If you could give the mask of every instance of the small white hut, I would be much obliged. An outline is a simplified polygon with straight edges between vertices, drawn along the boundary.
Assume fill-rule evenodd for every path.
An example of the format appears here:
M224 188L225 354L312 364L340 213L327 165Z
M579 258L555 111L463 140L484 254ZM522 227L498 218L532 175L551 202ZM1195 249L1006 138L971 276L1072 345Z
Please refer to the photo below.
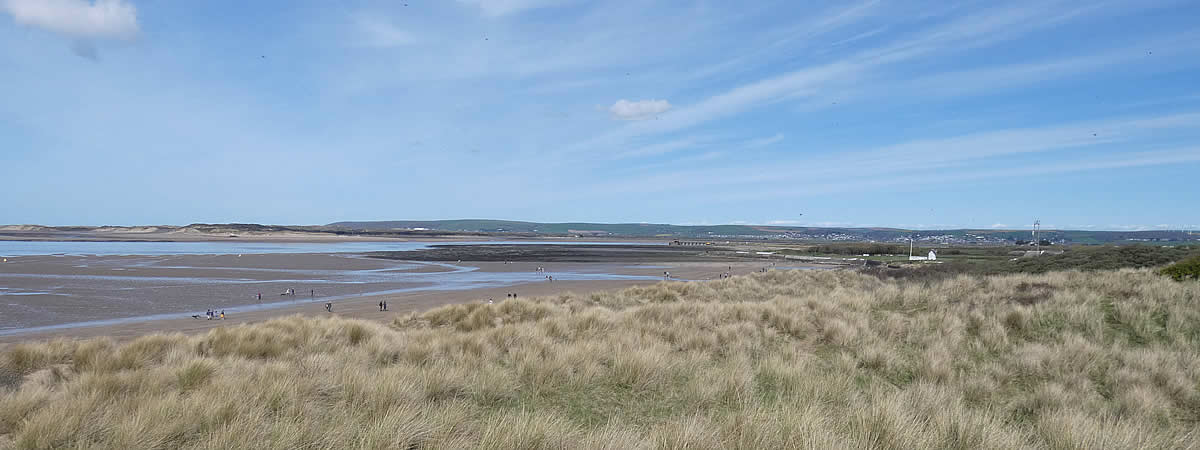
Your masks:
M929 261L936 260L936 253L934 250L930 250L927 256L916 256L910 255L909 258L910 261Z

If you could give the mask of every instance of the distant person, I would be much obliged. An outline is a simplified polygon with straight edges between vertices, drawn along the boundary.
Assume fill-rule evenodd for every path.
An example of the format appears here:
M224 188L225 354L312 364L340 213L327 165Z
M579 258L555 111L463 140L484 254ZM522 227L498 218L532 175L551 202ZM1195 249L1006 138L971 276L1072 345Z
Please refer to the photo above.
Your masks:
M257 295L257 300L260 301L261 301L262 297L262 295L260 291Z
M489 298L488 303L490 305L494 303L493 300L494 299Z
M332 312L332 304L331 302L327 302L325 305L325 308L327 312Z
M311 296L314 297L315 297L315 289L311 290Z
M220 319L223 320L225 319L225 312L222 310L220 313Z
M386 311L388 310L388 306L386 301L384 301L383 304L383 310Z
M383 311L383 303L382 301L378 303L378 305L379 311Z

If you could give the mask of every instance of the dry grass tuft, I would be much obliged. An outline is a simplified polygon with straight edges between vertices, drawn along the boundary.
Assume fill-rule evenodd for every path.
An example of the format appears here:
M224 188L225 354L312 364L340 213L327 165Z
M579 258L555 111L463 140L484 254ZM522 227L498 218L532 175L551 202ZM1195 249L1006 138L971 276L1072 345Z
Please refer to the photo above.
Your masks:
M19 344L0 349L0 447L215 448L895 448L1200 448L1200 308L1200 284L1173 282L1146 269L1108 272L949 277L939 280L886 280L851 272L778 271L701 283L665 283L611 292L447 306L397 320L392 326L335 318L288 317L252 326L221 328L200 336L156 335L121 344L103 339Z

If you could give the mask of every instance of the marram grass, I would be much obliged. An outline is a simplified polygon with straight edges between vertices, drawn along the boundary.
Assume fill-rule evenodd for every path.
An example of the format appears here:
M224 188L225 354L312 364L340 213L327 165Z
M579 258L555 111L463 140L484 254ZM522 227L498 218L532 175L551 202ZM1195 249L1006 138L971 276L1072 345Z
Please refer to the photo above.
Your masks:
M1177 283L1146 269L1106 272L954 278L943 281L887 281L851 272L778 271L703 283L665 283L615 292L448 306L407 317L391 325L334 318L288 317L256 325L217 329L201 336L155 335L119 344L104 339L20 344L0 348L0 447L177 448L876 448L899 449L948 448L1200 448L1200 283Z

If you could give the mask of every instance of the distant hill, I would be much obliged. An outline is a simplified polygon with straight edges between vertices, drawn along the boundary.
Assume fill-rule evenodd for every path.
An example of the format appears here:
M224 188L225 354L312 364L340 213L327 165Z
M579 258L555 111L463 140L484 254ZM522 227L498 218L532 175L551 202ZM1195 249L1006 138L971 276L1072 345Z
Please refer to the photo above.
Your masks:
M946 244L1021 245L1033 239L1029 230L960 229L942 230L910 230L894 228L851 228L744 225L682 225L639 223L593 223L583 222L549 223L478 219L411 221L351 221L312 226L244 224L211 224L197 223L184 226L70 226L0 225L0 237L10 239L173 239L187 235L209 235L246 237L276 235L302 236L306 234L361 235L410 238L459 236L518 237L588 237L675 239L708 242L766 240L817 242L875 242L906 243L911 236L922 246ZM1200 233L1177 231L1115 231L1043 230L1038 237L1052 245L1075 244L1148 243L1161 245L1173 243L1200 243Z
M584 222L550 223L478 219L410 221L373 221L339 222L326 225L324 229L345 232L355 231L372 232L403 232L408 231L435 232L543 235L594 237L650 237L680 239L786 239L817 241L905 241L911 236L925 243L951 243L1008 244L1031 240L1030 230L957 229L949 230L911 230L892 228L793 227L749 225L682 225L639 223L590 223ZM1200 234L1177 231L1115 231L1043 230L1038 238L1057 244L1096 244L1130 242L1200 242Z
M432 230L456 232L514 233L559 235L618 236L649 237L697 237L715 235L769 236L776 233L758 227L739 225L687 226L664 224L632 223L618 224L596 223L546 223L494 220L467 219L461 220L412 221L344 222L329 224L329 228L349 230L384 231Z

